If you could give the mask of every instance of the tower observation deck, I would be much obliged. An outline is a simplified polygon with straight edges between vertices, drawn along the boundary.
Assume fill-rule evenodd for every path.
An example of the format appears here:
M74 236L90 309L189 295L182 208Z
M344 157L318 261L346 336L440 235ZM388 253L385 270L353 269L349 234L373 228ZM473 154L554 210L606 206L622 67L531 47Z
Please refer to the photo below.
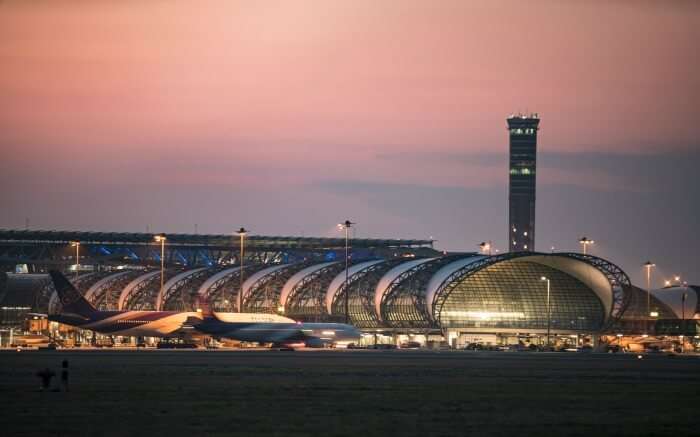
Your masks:
M507 117L510 143L509 190L509 221L508 238L510 251L535 251L535 220L536 186L537 133L540 120L537 113L528 115L518 114Z

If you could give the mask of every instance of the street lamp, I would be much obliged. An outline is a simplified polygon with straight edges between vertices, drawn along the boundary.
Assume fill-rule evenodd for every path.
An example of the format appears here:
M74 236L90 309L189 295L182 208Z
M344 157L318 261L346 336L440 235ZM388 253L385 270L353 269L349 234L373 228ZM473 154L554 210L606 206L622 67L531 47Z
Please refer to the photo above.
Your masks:
M550 347L550 334L551 318L550 295L550 290L551 286L550 279L542 275L541 280L546 281L547 285L546 306L547 304L547 346Z
M345 233L345 298L344 302L345 316L345 323L348 324L349 322L349 294L350 290L349 285L349 260L350 256L349 249L349 230L355 223L351 222L349 219L344 222L337 225L340 230L344 229Z
M244 257L244 248L245 236L250 232L243 227L241 227L237 232L240 238L240 249L239 262L240 266L239 281L238 304L237 305L239 314L242 311L243 287L243 279Z
M648 317L646 318L645 329L645 334L648 334L649 330L649 318L651 314L650 303L651 293L650 289L651 287L650 282L651 284L651 269L656 265L650 261L648 261L643 265L646 269L647 287L647 313Z
M165 234L161 233L162 234L155 235L154 238L155 241L161 244L161 254L160 259L161 263L160 284L160 293L163 297L164 289L163 291L164 285L164 259L165 255L164 248L166 239L167 239Z
M685 306L688 295L687 291L684 291L682 295L682 326L681 331L682 329L681 336L680 336L682 340L682 338L685 333L686 327L685 310ZM683 350L683 344L681 339L681 344L682 352Z
M586 255L587 255L587 246L590 245L594 244L596 242L593 240L591 240L584 236L585 237L580 238L579 241L583 248L583 254Z
M487 254L490 256L492 255L492 243L490 240L487 242L481 242L479 245L480 248L482 253Z
M76 248L76 263L75 278L76 284L79 276L79 269L80 265L79 258L79 252L80 242L78 241L73 241L72 243L71 241L71 246Z

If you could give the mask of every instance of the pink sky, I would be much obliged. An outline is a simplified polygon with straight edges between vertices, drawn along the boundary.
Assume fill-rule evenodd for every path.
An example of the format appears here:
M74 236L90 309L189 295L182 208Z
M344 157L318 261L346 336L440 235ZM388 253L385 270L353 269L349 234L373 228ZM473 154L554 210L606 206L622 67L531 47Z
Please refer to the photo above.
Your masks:
M513 111L537 111L543 118L540 140L541 153L596 152L627 155L681 153L696 150L700 94L698 50L700 7L698 2L608 1L328 0L116 1L0 1L0 146L2 150L0 199L12 207L0 219L0 227L18 227L29 214L40 227L114 227L115 222L89 211L74 225L52 207L49 211L36 205L52 194L72 192L98 203L101 193L139 189L124 199L140 207L138 219L122 218L123 227L140 229L147 216L166 223L173 210L149 209L160 186L178 184L184 196L209 187L230 187L253 196L294 187L299 191L328 180L454 188L500 188L507 181L503 162L464 159L472 155L505 155L508 149L504 118ZM644 185L600 169L541 168L538 182L546 184L570 183L596 190L645 191ZM375 226L366 232L377 233L391 229L415 237L445 223L425 224L373 207L358 197L356 205ZM339 197L308 191L297 202L308 210L319 201L343 212ZM210 214L228 214L234 222L262 220L255 213L221 209ZM207 218L207 211L200 211L199 223L211 222L212 231L223 232L224 222ZM308 234L325 232L317 225L305 229ZM277 232L293 233L301 224ZM172 208L186 208L175 199Z

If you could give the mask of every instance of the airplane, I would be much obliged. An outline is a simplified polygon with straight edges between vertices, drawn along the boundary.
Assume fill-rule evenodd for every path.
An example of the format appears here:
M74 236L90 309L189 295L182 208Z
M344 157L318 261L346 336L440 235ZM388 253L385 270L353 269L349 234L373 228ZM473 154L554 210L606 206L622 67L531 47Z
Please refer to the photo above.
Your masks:
M293 348L298 347L324 347L356 341L361 337L361 332L351 325L336 323L315 323L297 322L292 319L274 314L254 313L213 313L209 318L205 316L201 322L194 326L195 330L208 335L216 339L229 339L241 341L263 343L270 343L275 347Z
M59 271L49 271L50 275L63 308L62 314L48 316L49 320L84 329L92 330L104 334L144 337L164 337L175 335L187 326L199 332L216 338L259 343L270 343L277 347L317 347L360 339L361 334L356 328L350 325L334 323L302 323L279 315L256 313L217 313L213 312L141 311L134 310L118 311L99 311L83 297L67 279Z
M187 323L196 323L201 316L196 312L156 311L99 311L83 297L67 279L59 271L49 271L50 275L63 309L60 314L48 315L48 320L105 334L141 337L163 337L175 334L179 330Z

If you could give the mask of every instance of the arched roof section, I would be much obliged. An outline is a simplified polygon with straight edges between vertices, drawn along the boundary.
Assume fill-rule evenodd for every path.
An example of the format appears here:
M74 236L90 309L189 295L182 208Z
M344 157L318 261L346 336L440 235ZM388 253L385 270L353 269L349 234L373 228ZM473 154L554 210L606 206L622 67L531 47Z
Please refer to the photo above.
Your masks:
M416 259L402 263L393 268L386 273L384 275L379 281L375 290L374 303L375 311L379 320L381 320L381 303L385 292L392 282L396 280L400 276L411 269L415 267L433 260L437 258L424 258L422 259Z
M128 270L124 271L119 271L103 278L98 281L88 288L84 296L86 300L92 303L95 296L96 292L112 282L117 279L124 276L128 275L134 271Z
M651 295L670 308L678 319L689 319L700 318L697 310L698 306L698 294L696 289L690 286L686 287L679 286L677 287L670 287L658 290L652 290ZM683 298L684 293L687 296L684 305Z
M287 299L295 287L306 277L314 273L327 267L339 263L336 261L317 264L315 264L303 269L296 273L286 282L281 291L280 296L279 305L286 308Z
M434 320L432 304L436 293L441 284L456 271L472 263L484 258L486 257L482 255L475 255L460 259L446 265L436 272L430 279L426 288L426 305L429 316Z
M139 276L130 282L123 290L119 297L118 304L118 310L124 310L125 303L135 289L141 284L147 281L160 274L160 270L156 270L144 274Z
M209 291L212 287L223 279L226 279L234 274L239 272L241 268L240 266L236 266L222 270L216 273L203 282L199 288L197 294L201 297L206 297L209 295Z
M574 258L569 256L549 255L536 255L531 257L527 257L525 261L535 262L560 270L576 278L594 291L603 304L607 322L612 312L614 303L613 286L604 273L593 265L581 259Z
M338 292L345 282L346 277L346 273L344 270L332 280L327 290L325 298L325 302L328 313L331 314L333 301ZM351 279L354 275L363 270L377 264L384 262L383 260L372 260L351 265L348 269L348 278Z
M156 307L158 310L162 310L163 305L166 300L172 293L170 290L183 281L202 271L208 269L205 267L201 267L195 269L187 270L177 274L164 283L163 288L158 290L158 294L156 300Z
M242 295L243 299L246 299L254 285L264 278L266 276L273 274L279 270L286 268L290 266L290 264L278 264L261 270L249 276L244 282L242 287L243 291Z
M631 285L629 278L620 268L602 258L574 253L543 254L532 252L515 252L476 259L446 275L442 281L432 293L432 300L429 304L432 309L431 314L436 321L442 305L454 286L463 278L489 266L498 263L517 259L523 261L537 263L561 271L578 280L592 290L602 303L605 315L605 321L607 325L620 318L630 300L625 295L625 287Z

